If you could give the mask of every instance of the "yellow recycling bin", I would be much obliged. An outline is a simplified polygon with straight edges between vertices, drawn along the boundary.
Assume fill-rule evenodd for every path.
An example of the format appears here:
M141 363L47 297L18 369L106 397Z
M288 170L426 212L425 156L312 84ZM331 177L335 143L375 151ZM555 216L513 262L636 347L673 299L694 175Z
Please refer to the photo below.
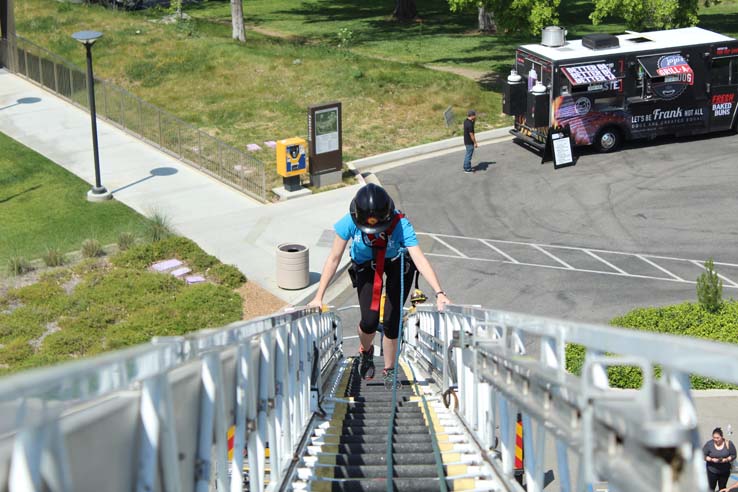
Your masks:
M290 191L299 191L301 188L300 179L300 175L307 173L308 169L306 151L307 147L307 143L303 138L294 137L277 141L276 148L277 173L283 177L283 182L285 190Z
M278 174L284 177L288 177L300 175L306 173L308 169L307 164L307 158L306 154L307 142L301 138L295 137L276 141L277 169Z

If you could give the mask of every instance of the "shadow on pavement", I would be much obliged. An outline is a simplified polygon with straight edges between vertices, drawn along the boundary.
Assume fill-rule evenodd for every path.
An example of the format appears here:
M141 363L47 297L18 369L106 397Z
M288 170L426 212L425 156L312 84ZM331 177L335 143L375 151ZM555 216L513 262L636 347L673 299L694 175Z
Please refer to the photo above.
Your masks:
M157 176L170 176L178 173L177 169L169 167L162 167L158 168L150 169L150 175L146 177L133 182L112 191L113 194L117 193L123 190L130 188Z

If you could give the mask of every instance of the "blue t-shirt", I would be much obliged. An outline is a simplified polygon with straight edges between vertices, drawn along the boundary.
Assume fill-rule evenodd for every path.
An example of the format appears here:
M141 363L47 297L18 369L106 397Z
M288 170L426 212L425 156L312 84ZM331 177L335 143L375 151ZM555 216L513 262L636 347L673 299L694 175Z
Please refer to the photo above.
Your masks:
M372 248L368 243L368 238L362 237L365 236L352 220L351 215L347 213L334 225L334 229L338 236L345 240L353 239L350 251L351 258L357 263L363 263L374 259ZM397 257L401 247L410 247L418 245L416 234L413 227L407 218L402 218L393 231L388 243L385 258L390 259Z

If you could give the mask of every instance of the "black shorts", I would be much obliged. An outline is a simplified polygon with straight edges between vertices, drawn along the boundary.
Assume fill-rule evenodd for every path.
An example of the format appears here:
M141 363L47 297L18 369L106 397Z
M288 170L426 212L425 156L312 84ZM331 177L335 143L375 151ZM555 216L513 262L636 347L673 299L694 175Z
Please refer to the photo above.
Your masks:
M409 256L405 254L404 265L404 291L402 295L402 300L400 304L401 274L401 260L398 258L385 261L384 282L386 297L384 308L384 318L382 322L384 329L384 334L390 339L397 339L399 332L399 325L402 313L402 309L411 289L416 269ZM359 326L362 332L370 334L376 332L379 322L379 311L371 311L371 306L375 271L370 261L365 263L352 265L351 278L357 290L361 313L361 319Z

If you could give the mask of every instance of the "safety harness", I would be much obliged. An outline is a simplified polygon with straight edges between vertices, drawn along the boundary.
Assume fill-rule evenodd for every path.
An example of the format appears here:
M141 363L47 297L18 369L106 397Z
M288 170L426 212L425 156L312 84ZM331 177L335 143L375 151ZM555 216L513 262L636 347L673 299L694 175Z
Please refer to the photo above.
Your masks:
M383 232L379 234L367 234L368 239L375 255L374 264L375 274L374 276L372 300L370 308L373 311L379 311L383 284L383 278L386 252L388 241L392 234L396 226L405 215L401 213L396 213L393 217L389 227Z

